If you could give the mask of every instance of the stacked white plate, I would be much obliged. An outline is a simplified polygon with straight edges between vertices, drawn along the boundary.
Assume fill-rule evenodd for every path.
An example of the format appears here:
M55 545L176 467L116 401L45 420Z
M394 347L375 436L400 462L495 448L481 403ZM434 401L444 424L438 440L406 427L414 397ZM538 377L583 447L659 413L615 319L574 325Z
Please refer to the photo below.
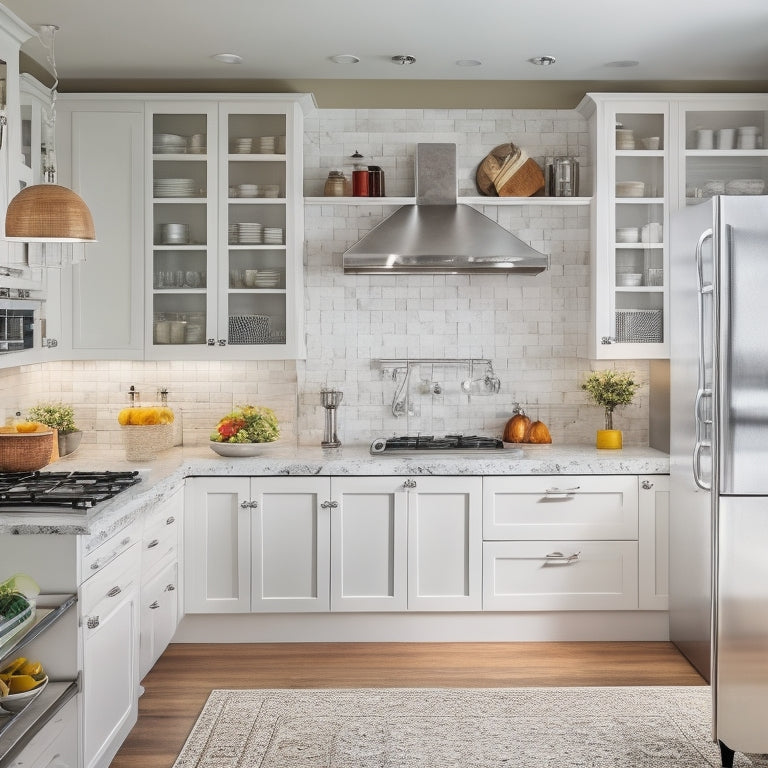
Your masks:
M616 243L635 243L639 242L639 233L637 227L621 227L616 229Z
M616 129L616 150L631 150L635 149L635 143L634 134L632 129Z
M187 145L187 152L194 154L205 154L206 150L206 134L194 134L188 138Z
M263 242L267 244L283 244L283 229L278 227L265 227L263 233Z
M238 241L238 224L228 224L228 242L231 244L236 244Z
M254 139L254 147L258 153L267 154L274 154L276 151L277 142L275 136L264 136Z
M238 138L233 140L232 145L232 149L233 153L250 154L252 151L253 140L250 138Z
M641 181L624 181L620 182L616 182L616 197L644 197L645 193L645 183Z
M195 179L172 179L155 179L153 182L153 193L155 197L190 197L195 196Z
M255 244L263 242L264 226L258 223L239 223L237 226L237 242L241 244Z
M166 223L160 225L160 240L161 244L168 244L172 245L189 243L189 226L184 223Z
M254 287L259 288L272 288L277 286L280 282L280 272L275 269L259 269L253 281Z
M725 184L725 193L729 195L761 195L765 187L765 183L763 179L735 179Z
M642 285L642 273L620 273L616 275L616 282L618 286L629 287L634 287Z
M158 133L153 135L153 153L158 154L167 154L186 153L187 149L187 139L185 136L173 134Z
M236 197L243 198L252 198L259 197L261 193L261 186L254 184L240 184L235 186Z

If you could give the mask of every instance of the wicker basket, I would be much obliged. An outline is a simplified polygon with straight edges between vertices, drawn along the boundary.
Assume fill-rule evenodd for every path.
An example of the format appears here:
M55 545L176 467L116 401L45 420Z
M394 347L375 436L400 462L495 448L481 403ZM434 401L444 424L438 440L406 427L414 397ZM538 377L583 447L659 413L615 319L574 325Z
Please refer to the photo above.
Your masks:
M130 461L142 461L154 459L158 453L171 447L173 439L172 424L159 424L157 425L125 425L121 427L126 454L126 459Z
M53 430L28 433L0 433L0 470L13 472L38 470L50 463L53 449Z

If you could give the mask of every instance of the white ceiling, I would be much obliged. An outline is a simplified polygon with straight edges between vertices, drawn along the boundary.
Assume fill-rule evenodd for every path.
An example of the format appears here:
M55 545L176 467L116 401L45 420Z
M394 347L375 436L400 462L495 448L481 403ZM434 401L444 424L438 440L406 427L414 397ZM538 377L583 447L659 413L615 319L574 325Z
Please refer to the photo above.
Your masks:
M768 0L324 0L30 0L0 0L30 25L55 24L61 27L54 41L60 79L185 78L312 79L316 78L521 80L768 80ZM226 66L209 58L220 51L241 54L244 63ZM40 41L33 38L22 49L40 62L46 61ZM335 65L328 57L349 52L362 60L356 65ZM544 54L555 56L558 63L549 67L532 66L527 59ZM392 55L415 55L416 63L408 67L391 63ZM480 59L483 66L463 67L455 65L457 59ZM608 62L639 60L636 67L608 66Z

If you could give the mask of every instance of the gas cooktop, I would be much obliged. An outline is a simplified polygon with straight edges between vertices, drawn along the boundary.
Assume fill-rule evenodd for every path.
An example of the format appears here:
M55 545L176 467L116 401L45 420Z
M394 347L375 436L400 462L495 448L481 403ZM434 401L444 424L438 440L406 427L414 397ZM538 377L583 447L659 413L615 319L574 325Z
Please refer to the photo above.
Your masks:
M430 452L459 453L479 453L500 452L505 450L503 442L499 439L473 435L449 435L438 437L432 436L418 435L416 436L404 436L385 438L378 438L371 443L370 450L371 454L392 453Z
M85 515L91 509L98 504L113 497L141 481L139 471L115 472L111 471L95 472L35 472L0 472L0 513L49 512Z

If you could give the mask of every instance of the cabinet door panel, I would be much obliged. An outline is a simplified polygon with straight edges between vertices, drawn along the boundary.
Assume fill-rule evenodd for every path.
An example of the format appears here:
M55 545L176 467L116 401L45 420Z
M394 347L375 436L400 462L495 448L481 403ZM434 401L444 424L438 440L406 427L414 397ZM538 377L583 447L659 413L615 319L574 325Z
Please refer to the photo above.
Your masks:
M96 225L98 242L87 245L87 261L73 266L72 317L72 347L74 353L97 353L100 358L140 359L143 353L142 332L143 304L142 270L143 256L143 137L143 115L139 113L106 112L75 112L72 116L72 186L87 201Z
M253 556L252 611L325 611L329 609L330 516L328 508L319 506L329 498L330 487L328 479L304 478L257 478L252 481L252 496L257 505L252 518L252 548Z
M479 610L481 606L481 517L482 483L481 478L436 478L419 478L415 489L408 493L409 540L408 545L408 610Z
M250 480L246 478L223 478L197 478L187 481L185 500L186 517L184 534L185 542L185 594L185 613L250 612L250 509L240 505L250 500Z
M639 506L639 608L647 610L668 610L669 595L669 477L654 475L640 479Z
M483 546L484 571L483 576L484 591L483 608L489 610L624 610L637 608L637 542L563 541L487 542Z
M401 611L407 608L406 577L407 560L406 495L399 478L333 478L331 484L332 498L339 506L331 511L331 544L334 555L331 570L331 610Z
M178 563L172 560L154 578L142 587L141 594L139 655L139 679L143 679L151 669L170 642L178 624Z
M532 477L487 477L483 479L483 508L484 524L483 535L485 539L524 540L571 539L605 539L628 540L637 538L637 476L564 476Z

